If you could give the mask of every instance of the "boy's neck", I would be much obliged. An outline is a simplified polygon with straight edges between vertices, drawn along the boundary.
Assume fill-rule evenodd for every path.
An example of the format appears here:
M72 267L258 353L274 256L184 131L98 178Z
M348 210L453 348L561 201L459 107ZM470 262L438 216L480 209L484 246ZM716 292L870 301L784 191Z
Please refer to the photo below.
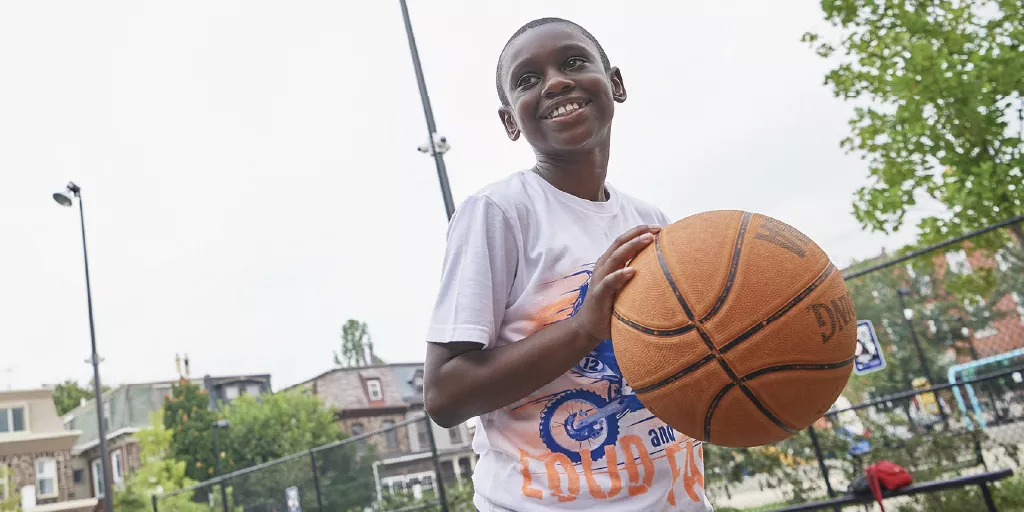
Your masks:
M602 147L559 155L536 153L536 161L535 172L555 187L562 191L583 199L596 202L602 202L607 200L605 185L609 156L608 145Z

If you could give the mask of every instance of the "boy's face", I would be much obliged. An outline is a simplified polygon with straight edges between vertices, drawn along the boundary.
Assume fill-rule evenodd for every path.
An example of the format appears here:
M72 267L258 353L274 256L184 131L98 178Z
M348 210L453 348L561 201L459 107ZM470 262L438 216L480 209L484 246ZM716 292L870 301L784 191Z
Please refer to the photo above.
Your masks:
M614 114L614 102L625 102L626 94L618 68L605 71L597 46L570 25L562 23L551 23L528 30L512 42L503 55L504 63L502 85L507 93L510 104L499 109L499 115L509 137L516 141L521 133L536 150L543 152L584 149L603 139L609 128Z

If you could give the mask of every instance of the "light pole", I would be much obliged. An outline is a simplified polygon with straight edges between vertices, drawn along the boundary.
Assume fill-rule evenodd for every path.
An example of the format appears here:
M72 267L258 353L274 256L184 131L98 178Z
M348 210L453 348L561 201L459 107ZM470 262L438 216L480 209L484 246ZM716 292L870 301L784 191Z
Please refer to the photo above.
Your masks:
M912 342L914 345L924 374L927 379L930 386L934 384L929 366L925 357L917 335L912 323L912 312L909 312L905 302L905 297L911 293L909 289L903 288L898 288L897 293L899 303L906 327L911 337Z
M221 429L227 428L230 424L228 420L220 419L213 426L213 440L216 462L216 476L219 478L222 474L222 470L221 453L219 445L218 432ZM222 502L222 507L225 512L229 510L228 506L225 483L222 479L220 483L220 490Z
M407 36L428 130L428 138L427 143L419 147L419 151L430 154L434 157L436 167L443 199L448 219L450 220L455 210L448 179L443 155L450 147L445 137L438 135L424 78L416 44L411 25L406 0L399 0L402 12Z
M95 334L91 293L84 221L84 213L80 187L70 181L63 192L54 193L53 198L59 204L69 208L73 202L71 196L77 198L79 204L86 286L91 345L91 362L93 369L93 379L98 428L101 467L103 472L103 485L104 495L103 504L105 512L112 512L112 503L114 498L112 476L103 413L102 390L99 368L100 359L97 350Z

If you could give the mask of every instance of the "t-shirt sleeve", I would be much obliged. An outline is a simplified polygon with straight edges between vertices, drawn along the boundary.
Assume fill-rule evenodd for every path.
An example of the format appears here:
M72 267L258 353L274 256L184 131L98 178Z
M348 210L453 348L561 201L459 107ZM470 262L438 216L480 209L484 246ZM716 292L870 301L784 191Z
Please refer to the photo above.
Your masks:
M668 226L672 223L671 219L665 213L659 209L655 209L655 217L657 221L659 226L664 227Z
M518 250L511 222L499 206L487 196L477 195L466 199L454 215L450 224L439 292L427 332L427 341L439 343L456 342L474 342L483 344L485 349L493 346L503 319L516 271Z

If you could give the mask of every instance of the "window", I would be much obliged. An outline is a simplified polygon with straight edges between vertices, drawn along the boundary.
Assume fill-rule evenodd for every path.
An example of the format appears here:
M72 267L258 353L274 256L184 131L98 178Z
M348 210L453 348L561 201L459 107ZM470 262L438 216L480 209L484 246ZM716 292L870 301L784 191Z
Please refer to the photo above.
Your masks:
M6 466L0 464L0 501L4 501L8 499L10 495L10 483L11 481L10 476L11 470Z
M84 476L84 470L73 470L73 482L76 484L80 484L84 483L85 474Z
M235 399L239 396L239 388L236 386L225 386L223 389L225 398L229 401Z
M36 486L39 498L45 498L54 497L58 495L57 467L55 459L38 459L36 462Z
M417 432L417 436L418 446L420 450L424 450L429 448L430 444L427 427L425 427L421 424L416 426Z
M123 464L123 458L121 449L112 453L111 458L112 479L115 484L120 484L124 481Z
M461 427L456 427L448 430L451 444L458 444L462 443Z
M386 429L390 428L392 429L385 432L386 445L388 449L398 449L398 440L397 429L394 429L395 421L391 420L384 420L381 425L382 425L381 429Z
M949 270L954 273L961 274L968 274L972 273L972 269L965 251L961 249L962 250L948 252L945 255Z
M246 394L252 396L256 396L260 395L261 390L261 386L258 384L248 384L246 387Z
M23 405L16 407L10 407L0 408L0 433L21 432L26 430L26 409Z
M1012 263L1011 256L1009 256L1009 251L1005 249L995 252L995 258L998 270L1002 272L1006 272L1010 270Z
M423 372L418 369L414 375L412 383L415 388L419 391L423 391Z
M100 498L104 497L104 493L103 472L100 458L92 460L91 467L94 497Z
M1011 295L1014 301L1016 308L1017 312L1021 322L1024 323L1024 298L1019 293L1015 292L1011 292Z
M357 436L362 435L365 431L364 425L360 423L353 423L350 428L352 436ZM363 439L356 442L357 446L357 453L362 455L365 451L366 447L366 441L367 440Z
M104 402L103 407L103 415L104 429L109 431L111 422L111 407L109 401L108 402Z
M379 379L371 379L367 381L367 390L371 401L376 401L383 400L383 395L382 390L381 383Z

